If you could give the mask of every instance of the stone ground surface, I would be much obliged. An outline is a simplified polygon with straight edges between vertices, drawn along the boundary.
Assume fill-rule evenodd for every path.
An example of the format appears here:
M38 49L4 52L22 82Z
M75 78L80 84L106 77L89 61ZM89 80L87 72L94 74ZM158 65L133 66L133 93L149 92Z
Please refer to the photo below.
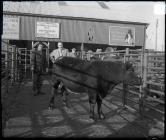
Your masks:
M102 108L106 116L106 120L93 120L89 118L89 110L88 97L85 92L85 94L80 94L76 95L72 94L69 95L69 104L70 108L67 108L62 105L62 100L60 96L56 96L55 102L56 108L53 110L48 110L50 87L46 81L43 86L42 91L46 93L45 95L33 96L31 83L28 83L20 89L22 90L17 95L17 103L15 107L11 118L8 120L7 125L4 131L4 137L96 137L149 137L149 135L163 135L164 131L164 124L159 125L161 129L154 127L154 122L147 118L140 118L139 114L133 111L126 109L121 110L122 104L122 99L111 95L116 94L122 95L114 91L113 94L107 96L103 102ZM95 110L96 113L96 107Z

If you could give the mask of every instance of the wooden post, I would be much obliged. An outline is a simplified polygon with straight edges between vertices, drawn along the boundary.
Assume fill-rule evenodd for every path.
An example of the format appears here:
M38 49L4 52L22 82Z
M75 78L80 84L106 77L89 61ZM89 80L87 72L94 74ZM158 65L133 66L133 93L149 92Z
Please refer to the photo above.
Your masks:
M32 48L33 50L33 46L34 44L32 40L32 42Z
M25 76L27 79L27 49L25 49L25 54L24 52L25 60Z
M81 43L81 58L84 59L84 45L85 44Z
M148 65L147 60L147 55L148 51L146 54L145 50L146 38L145 39L147 26L145 26L144 29L144 39L143 43L141 56L142 66L142 70L143 82L142 86L140 86L139 102L139 111L142 117L143 114L144 116L144 98L146 93L145 92L146 85L147 75L147 63Z
M17 73L16 75L17 71L17 65L16 61L17 63L16 52L16 45L13 45L14 53L13 51L14 58L13 62L14 60L13 64L14 62L14 71L13 69L14 75L14 83L16 80Z
M7 43L7 50L6 55L7 55L6 58L7 62L6 60L7 64L6 62L6 73L7 79L6 90L7 95L9 91L8 89L8 85L9 79L8 81L9 73L9 48L8 47L9 47Z
M127 86L123 81L123 93L122 98L123 106L124 108L127 103L126 99L127 93ZM124 54L124 63L126 63L126 54Z
M127 59L128 62L129 60L129 48L126 48L126 54L125 52Z
M144 55L143 64L143 85L141 86L140 87L139 102L139 111L142 117L144 110L144 98L146 93L145 89L147 86L146 81L147 83L147 68L148 64L147 59L148 61L147 56L148 56L146 52Z
M127 106L127 101L126 98L128 89L127 91L127 86L123 81L123 94L122 98L123 106L124 108L126 104Z
M48 72L49 66L49 51L50 53L49 49L50 51L50 46L49 45L50 45L48 41L48 45L47 53L48 57L47 55L48 68L46 68L46 72Z
M32 68L32 54L33 52L32 51L34 50L30 50L30 65ZM33 72L33 71L31 69L31 79L33 79L33 75L34 77Z
M17 81L17 74L18 76L17 71L17 46L15 46L15 81Z
M11 83L13 86L14 82L14 47L12 46L11 52L12 56L11 64L12 64L11 73L12 77L11 75Z

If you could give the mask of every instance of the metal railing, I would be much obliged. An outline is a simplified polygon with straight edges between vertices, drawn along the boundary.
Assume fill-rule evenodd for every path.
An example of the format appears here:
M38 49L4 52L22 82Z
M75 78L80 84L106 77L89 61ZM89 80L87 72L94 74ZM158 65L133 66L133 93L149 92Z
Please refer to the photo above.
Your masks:
M113 56L118 56L121 61L123 62L128 61L133 62L133 66L135 67L136 73L140 75L141 76L143 80L143 84L140 86L134 86L132 87L128 86L125 90L123 86L117 86L116 89L123 91L124 95L123 97L122 95L123 106L129 107L128 105L128 101L138 104L137 108L131 107L133 108L137 111L139 111L141 115L145 115L149 117L147 112L145 111L148 110L152 110L152 109L156 112L162 114L160 115L164 115L165 113L163 108L164 108L165 100L164 102L165 96L165 78L164 80L165 72L165 62L164 64L165 58L165 54L164 52L154 51L145 51L143 54L142 50L131 50L127 48L126 50L117 51L113 52L104 52L94 53L92 52L88 53L84 52L82 59L91 60L92 60L95 55L97 59L102 60L106 57ZM158 106L154 106L153 104L154 102L159 105L163 107L158 108ZM134 100L133 98L134 95Z

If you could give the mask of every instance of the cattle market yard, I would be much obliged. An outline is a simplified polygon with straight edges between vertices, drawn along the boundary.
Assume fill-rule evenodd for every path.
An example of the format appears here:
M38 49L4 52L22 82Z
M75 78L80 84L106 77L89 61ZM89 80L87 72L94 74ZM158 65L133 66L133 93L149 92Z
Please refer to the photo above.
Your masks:
M156 48L161 40L157 39L157 27L161 25L157 18L156 25L156 29L152 29L152 22L146 19L145 12L138 6L129 10L131 6L127 6L128 10L121 8L115 15L114 6L110 8L105 2L94 2L96 9L90 8L88 3L88 8L80 6L73 8L72 3L56 1L51 3L47 2L11 2L7 1L3 3L3 32L1 46L1 68L2 66L1 77L2 131L3 137L147 137L164 137L165 93L165 52L163 48L161 52ZM93 120L89 118L89 106L87 94L70 94L68 98L69 104L69 108L62 106L62 99L60 95L56 97L55 102L56 108L53 110L48 110L51 90L51 86L48 81L49 70L52 70L54 64L50 61L50 53L57 48L60 40L63 44L63 47L69 50L76 49L78 57L84 60L89 61L99 60L104 61L120 61L124 63L131 62L134 67L134 72L140 77L141 85L139 86L127 87L119 85L104 99L102 105L103 111L106 116L106 120ZM33 96L32 83L34 76L32 69L32 52L42 45L42 54L44 63L42 67L45 79L42 91L45 92L45 95ZM134 15L134 21L125 11L130 11L131 14L135 8L139 16L143 13L143 18L137 18ZM155 50L148 49L154 42L151 37L153 30L156 30L156 41ZM95 108L96 113L97 115L97 108ZM117 14L121 11L121 14Z
M82 94L69 94L68 100L69 108L64 107L62 104L62 100L60 94L55 98L55 102L56 108L53 110L48 110L49 98L50 90L50 86L47 81L44 81L44 85L42 91L46 93L45 95L33 96L32 91L32 83L30 82L24 83L16 93L13 89L12 99L13 101L9 108L11 114L4 130L4 136L7 137L150 137L150 133L156 134L156 136L163 136L164 132L164 123L155 120L162 120L159 115L156 115L153 110L148 109L146 112L149 112L154 119L153 120L147 117L141 117L139 113L132 109L125 109L121 107L123 106L122 99L122 92L118 90L113 90L113 93L108 95L104 100L102 105L103 111L106 116L106 120L99 120L95 119L95 121L89 118L89 108L88 97L86 93ZM127 104L132 107L134 106L137 108L138 106L131 103L127 100ZM95 115L97 113L95 107ZM131 97L134 99L135 97Z

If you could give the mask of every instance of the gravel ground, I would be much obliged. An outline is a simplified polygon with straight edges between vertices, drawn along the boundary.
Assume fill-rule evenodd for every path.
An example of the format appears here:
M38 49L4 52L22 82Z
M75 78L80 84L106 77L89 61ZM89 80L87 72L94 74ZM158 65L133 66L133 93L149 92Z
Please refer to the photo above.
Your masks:
M4 137L96 137L139 137L160 136L164 136L164 123L159 122L155 122L147 118L140 117L139 113L126 109L122 109L122 102L121 98L113 97L115 96L108 95L103 102L103 111L106 115L106 119L101 121L96 119L95 121L89 118L89 109L88 98L86 94L75 95L71 94L69 96L69 104L70 108L67 108L62 105L62 100L60 96L56 96L55 103L56 107L53 111L48 110L50 87L45 81L42 91L45 92L45 95L33 96L32 91L31 83L28 83L26 86L22 87L21 92L17 94L17 99L18 103L14 108L12 112L12 117L8 120L7 125L4 131Z

